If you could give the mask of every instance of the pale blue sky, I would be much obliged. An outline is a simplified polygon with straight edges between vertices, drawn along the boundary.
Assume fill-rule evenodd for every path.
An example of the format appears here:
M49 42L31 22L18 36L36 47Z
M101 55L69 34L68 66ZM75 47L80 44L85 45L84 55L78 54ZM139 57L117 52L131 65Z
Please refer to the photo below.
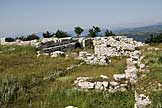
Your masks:
M47 30L51 31L55 31L58 29L69 30L73 30L73 26L81 26L85 28L90 28L93 24L104 28L123 27L130 27L147 25L162 22L162 0L0 0L0 35L6 35L24 33L42 32Z

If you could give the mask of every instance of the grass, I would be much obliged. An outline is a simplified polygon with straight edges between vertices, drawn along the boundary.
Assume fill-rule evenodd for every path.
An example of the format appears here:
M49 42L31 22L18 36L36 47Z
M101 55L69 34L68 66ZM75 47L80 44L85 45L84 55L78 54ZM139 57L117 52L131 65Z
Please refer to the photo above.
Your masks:
M76 78L80 76L85 77L100 77L100 75L105 75L109 77L111 79L113 79L113 74L121 73L125 73L124 72L126 65L126 60L127 59L123 58L115 57L117 58L112 58L112 63L107 66L91 65L89 65L85 64L76 69L72 72L66 75L69 76L75 79Z
M149 68L150 72L146 74L146 76L142 78L139 79L137 83L138 83L137 88L138 92L144 93L149 96L150 96L150 97L152 101L152 103L149 108L160 108L162 105L161 97L162 97L161 91L162 89L161 87L158 87L158 83L161 83L162 85L162 62L161 64L162 51L148 51L147 48L149 47L145 47L144 49L143 47L143 53L145 56L144 60L143 61L148 67L149 65ZM159 45L155 45L151 47L156 47L161 48L161 46Z
M117 108L115 104L118 104L118 108L125 106L125 108L129 108L132 107L134 99L133 98L133 93L118 93L114 94L104 93L99 92L97 93L93 91L89 92L80 91L73 89L73 83L74 79L78 76L88 76L88 75L96 77L100 76L102 74L107 75L111 78L113 73L123 73L125 64L125 59L117 58L113 58L113 64L107 66L87 65L85 64L64 76L58 78L54 80L48 80L44 81L42 78L51 74L57 72L57 70L65 70L68 66L80 63L81 61L70 58L62 58L64 57L53 58L42 56L38 58L36 55L36 49L32 47L22 46L0 46L0 90L0 100L2 104L2 107L11 108L9 107L18 108L23 108L21 107L28 108L28 107L35 108L63 108L68 105L75 105L81 108L96 108L94 107L102 108L106 107L107 108L111 107L112 108Z

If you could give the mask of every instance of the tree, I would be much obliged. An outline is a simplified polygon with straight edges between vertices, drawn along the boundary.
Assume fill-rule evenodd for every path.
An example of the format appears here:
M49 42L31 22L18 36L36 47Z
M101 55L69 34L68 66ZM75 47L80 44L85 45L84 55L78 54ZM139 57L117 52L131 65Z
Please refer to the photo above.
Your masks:
M80 27L75 27L74 30L77 35L78 38L80 35L84 30Z
M21 37L16 37L16 41L18 39L22 41L25 41L26 39L26 37L24 36L19 36Z
M55 37L59 38L63 38L68 37L70 36L66 33L68 32L66 32L59 30L55 33Z
M93 28L91 29L89 29L89 33L88 36L93 37L99 36L98 35L98 33L101 32L100 28L98 27L93 26Z
M105 36L109 37L110 36L115 36L115 34L110 30L109 32L108 28L105 32Z
M32 35L28 35L26 38L26 41L36 40L34 39L38 40L39 38L37 35L33 34Z
M47 31L46 33L43 33L43 37L46 38L50 38L54 36L54 33L51 33Z
M154 36L155 35L150 35L150 39L149 37L145 42L146 43L152 44L153 43L162 43L162 32L161 34Z
M88 36L91 37L96 37L97 36L94 30L95 29L89 29L89 33Z
M98 33L101 32L100 28L98 27L93 26L93 30L94 29L97 36L98 36Z

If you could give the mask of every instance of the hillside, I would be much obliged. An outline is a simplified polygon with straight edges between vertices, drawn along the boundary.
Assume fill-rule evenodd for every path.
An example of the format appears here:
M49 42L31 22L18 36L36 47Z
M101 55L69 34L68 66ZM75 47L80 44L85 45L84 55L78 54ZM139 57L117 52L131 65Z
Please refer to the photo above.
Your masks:
M145 26L143 27L129 28L118 30L115 32L119 35L127 35L128 37L132 37L137 40L142 41L146 40L151 34L156 34L154 35L161 33L162 33L162 24L156 24L158 25Z

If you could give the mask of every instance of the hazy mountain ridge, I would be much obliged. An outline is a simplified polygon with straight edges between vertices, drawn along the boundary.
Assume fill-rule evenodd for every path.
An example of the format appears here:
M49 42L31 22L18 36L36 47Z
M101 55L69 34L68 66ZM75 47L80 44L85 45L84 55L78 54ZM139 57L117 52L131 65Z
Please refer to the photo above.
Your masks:
M116 34L121 35L125 35L129 37L132 37L137 40L142 41L143 41L150 37L151 34L155 34L154 35L162 33L162 23L159 23L159 24L147 26L141 27L131 28L127 28L116 31Z

